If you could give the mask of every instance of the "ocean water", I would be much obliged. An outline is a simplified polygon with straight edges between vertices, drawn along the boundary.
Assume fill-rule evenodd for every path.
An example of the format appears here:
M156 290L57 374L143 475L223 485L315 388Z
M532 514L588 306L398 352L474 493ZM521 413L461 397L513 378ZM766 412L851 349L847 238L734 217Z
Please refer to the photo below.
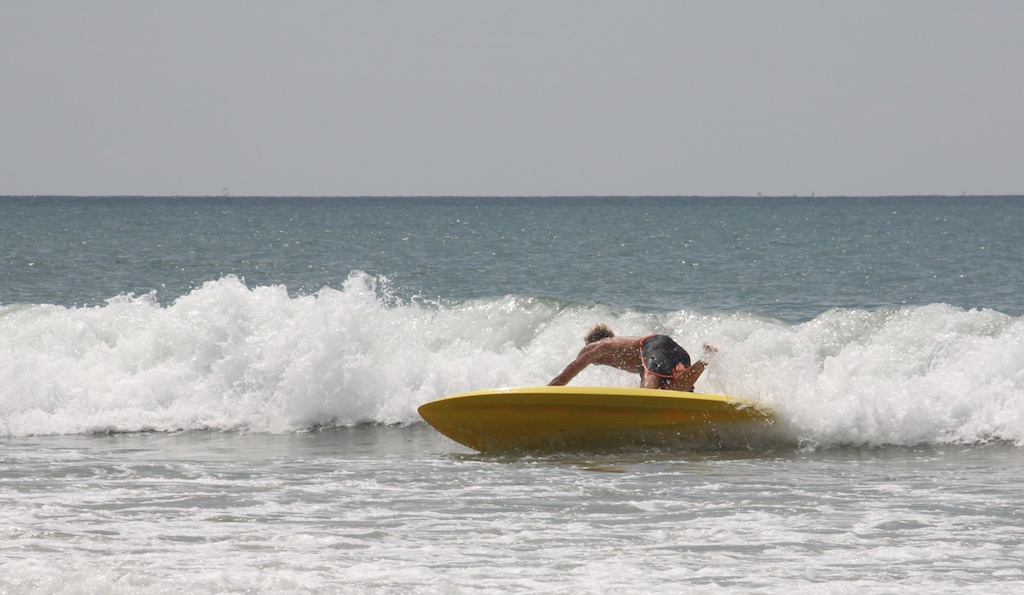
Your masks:
M0 197L0 592L880 592L1019 592L1024 584L1024 303L1024 197L717 198L655 197L553 198L256 198ZM493 387L545 384L574 356L589 325L604 320L621 334L668 333L693 352L708 342L720 349L696 390L762 400L777 409L787 439L726 452L712 449L484 456L453 443L421 422L415 408L445 394ZM633 374L589 368L574 383L634 386Z

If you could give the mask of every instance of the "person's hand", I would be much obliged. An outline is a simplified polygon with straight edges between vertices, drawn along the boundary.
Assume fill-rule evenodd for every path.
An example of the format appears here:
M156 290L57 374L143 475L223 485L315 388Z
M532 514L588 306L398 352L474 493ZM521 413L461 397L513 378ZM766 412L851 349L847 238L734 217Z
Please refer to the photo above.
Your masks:
M718 353L718 349L710 344L705 343L703 346L704 351L702 355L700 360L706 364L708 363L708 359L712 356Z

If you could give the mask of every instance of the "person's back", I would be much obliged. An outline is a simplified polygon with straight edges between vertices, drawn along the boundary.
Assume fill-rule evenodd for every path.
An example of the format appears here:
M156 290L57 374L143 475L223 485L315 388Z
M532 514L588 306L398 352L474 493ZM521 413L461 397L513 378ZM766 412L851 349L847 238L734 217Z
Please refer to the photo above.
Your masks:
M641 386L645 388L657 388L681 391L692 391L694 383L704 370L705 362L699 361L691 366L689 354L670 337L663 335L651 335L644 337L617 337L605 324L597 324L584 336L587 343L574 360L557 376L550 382L550 386L564 386L590 364L605 365L629 372L639 373L641 377Z
M629 372L642 372L642 364L640 358L640 338L613 336L588 343L579 353L576 359L567 366L565 370L548 384L554 386L565 385L580 372L589 365L605 365L613 367Z

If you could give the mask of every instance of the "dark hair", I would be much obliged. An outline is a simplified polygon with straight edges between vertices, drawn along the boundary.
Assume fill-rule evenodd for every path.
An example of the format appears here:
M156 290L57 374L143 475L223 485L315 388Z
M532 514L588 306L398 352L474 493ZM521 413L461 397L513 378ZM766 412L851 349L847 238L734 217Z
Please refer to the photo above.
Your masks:
M592 327L584 337L584 339L587 344L607 338L610 338L615 336L614 332L604 323L597 323Z

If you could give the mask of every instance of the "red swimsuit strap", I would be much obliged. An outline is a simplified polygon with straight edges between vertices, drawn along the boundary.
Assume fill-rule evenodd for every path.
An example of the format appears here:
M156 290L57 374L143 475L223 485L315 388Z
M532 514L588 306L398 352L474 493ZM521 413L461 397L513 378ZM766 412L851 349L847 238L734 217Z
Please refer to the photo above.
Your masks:
M654 334L650 334L641 338L639 342L640 348L640 359L643 370L645 374L650 374L658 378L671 379L675 379L687 369L683 364L679 363L674 366L672 375L664 375L651 371L647 366L645 358L643 356L643 343L648 339L658 335Z
M667 379L675 379L679 377L687 368L683 364L679 363L674 366L672 375L663 375L652 371L648 369L645 362L643 366L645 373L650 374L657 377Z

